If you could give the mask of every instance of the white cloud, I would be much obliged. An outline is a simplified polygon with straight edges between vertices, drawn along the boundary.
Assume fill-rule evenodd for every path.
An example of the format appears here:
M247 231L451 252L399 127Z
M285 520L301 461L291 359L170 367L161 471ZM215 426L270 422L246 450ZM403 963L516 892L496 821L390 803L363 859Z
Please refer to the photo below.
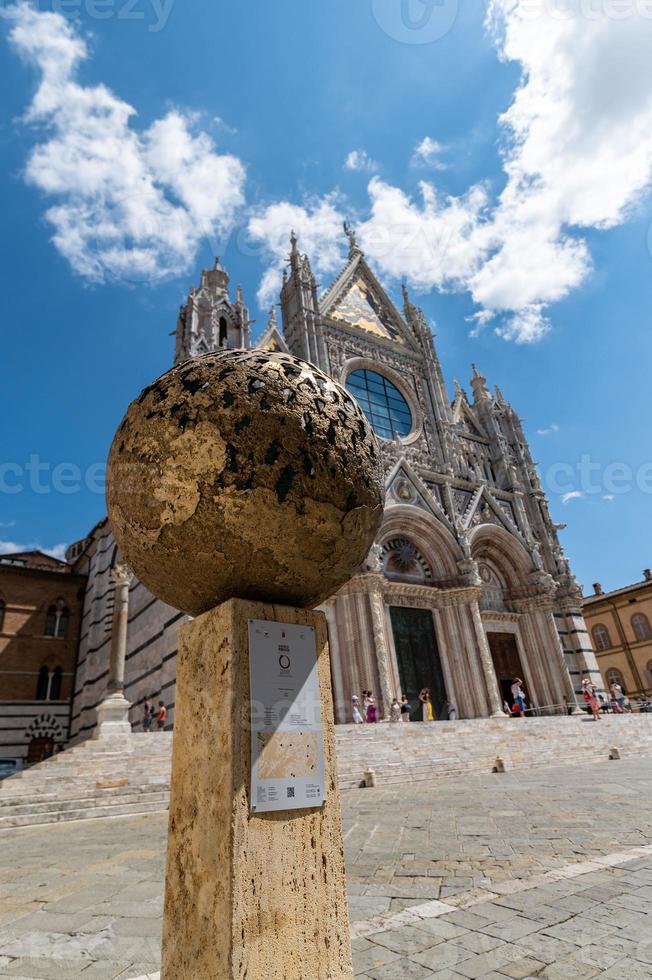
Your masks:
M365 150L353 150L348 154L344 163L344 169L350 171L361 171L369 173L375 173L378 169L378 164L369 156Z
M85 86L76 81L78 67L88 56L87 44L60 13L40 12L24 1L4 12L11 23L10 42L19 55L40 72L40 83L24 120L38 128L40 142L31 151L24 178L55 200L44 215L53 228L53 243L78 274L95 281L114 279L139 280L178 275L191 267L202 237L214 238L227 234L244 199L245 168L235 156L218 153L210 136L199 129L197 116L174 109L147 128L139 130L132 124L137 111L103 85Z
M445 148L442 144L428 136L425 136L422 141L417 144L413 152L411 160L411 165L416 167L423 166L438 170L446 170L446 165L439 158Z
M559 431L559 425L555 423L551 423L548 427L542 428L536 430L537 434L544 437Z
M8 521L6 522L0 522L0 528L10 528L15 526L16 525L16 521Z
M568 504L571 500L583 498L586 494L582 491L574 490L576 491L570 491L562 494L561 500L564 505Z
M25 544L7 540L0 540L0 554L9 554L37 550L60 560L65 560L65 552L68 546L67 544L57 544L51 547L46 547L34 542Z
M604 494L603 496L603 500L611 502L615 499L615 495L613 494Z
M280 202L263 209L250 218L248 232L252 239L263 246L264 254L269 263L258 292L258 299L261 307L267 306L276 296L281 285L282 271L289 253L289 230L294 229L300 242L301 250L310 254L313 271L318 275L328 275L339 269L344 258L342 225L346 214L339 209L340 200L338 194L334 194L308 201L303 205L295 205L288 202Z
M444 289L469 292L478 308L473 318L475 333L492 321L499 336L518 343L538 342L550 330L549 307L580 286L592 269L584 229L608 229L628 219L650 185L652 171L652 19L632 4L626 17L612 15L607 6L525 0L490 0L487 25L500 59L520 66L522 74L509 109L499 117L505 184L497 198L480 182L458 197L442 194L432 181L421 183L415 196L374 176L369 184L369 215L358 226L359 241L384 278L396 281L403 278L419 290ZM428 136L416 147L417 159L431 155L436 161L435 142Z

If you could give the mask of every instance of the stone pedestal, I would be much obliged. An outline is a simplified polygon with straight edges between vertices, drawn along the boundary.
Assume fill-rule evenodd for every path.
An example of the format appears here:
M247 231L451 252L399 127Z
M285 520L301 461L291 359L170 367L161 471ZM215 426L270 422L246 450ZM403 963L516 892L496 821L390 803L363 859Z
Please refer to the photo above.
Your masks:
M352 980L352 972L338 793L327 629L323 613L232 599L180 628L161 980ZM250 754L248 620L265 619L313 626L316 634L324 738L326 802L323 807L251 815L249 806Z
M96 708L97 723L93 733L93 738L100 738L114 736L131 735L132 730L129 718L130 703L119 691L108 696Z

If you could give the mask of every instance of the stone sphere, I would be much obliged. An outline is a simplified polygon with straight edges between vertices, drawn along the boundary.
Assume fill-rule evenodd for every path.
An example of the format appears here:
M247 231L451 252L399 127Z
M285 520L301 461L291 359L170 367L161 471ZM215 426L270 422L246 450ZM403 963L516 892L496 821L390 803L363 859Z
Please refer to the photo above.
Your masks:
M361 566L372 544L383 513L384 493L378 443L365 416L350 394L315 367L293 356L256 350L226 350L204 355L178 365L146 388L128 409L110 448L107 477L107 500L110 523L122 555L148 590L172 606L197 615L232 597L312 607L332 594Z

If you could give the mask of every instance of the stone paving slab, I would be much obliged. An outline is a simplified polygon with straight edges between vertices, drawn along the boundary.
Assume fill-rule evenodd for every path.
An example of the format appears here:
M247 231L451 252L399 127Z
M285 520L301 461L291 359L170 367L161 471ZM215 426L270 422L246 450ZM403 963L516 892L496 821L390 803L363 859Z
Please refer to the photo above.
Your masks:
M352 791L344 795L344 825L355 967L357 980L428 980L432 978L513 978L652 977L652 792L646 760L626 760L559 769L465 777L399 788ZM0 980L73 980L152 980L159 968L166 814L150 815L0 831Z

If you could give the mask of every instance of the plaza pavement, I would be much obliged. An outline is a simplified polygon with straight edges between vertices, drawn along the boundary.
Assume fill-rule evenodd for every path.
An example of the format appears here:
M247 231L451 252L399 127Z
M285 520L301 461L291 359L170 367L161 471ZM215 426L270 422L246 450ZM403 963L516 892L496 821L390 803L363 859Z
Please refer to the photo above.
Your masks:
M344 831L356 977L360 980L412 980L476 978L652 978L652 760L641 758L531 771L444 779L398 787L348 791L344 796ZM155 974L159 964L166 813L0 831L0 978L19 980L114 980Z

